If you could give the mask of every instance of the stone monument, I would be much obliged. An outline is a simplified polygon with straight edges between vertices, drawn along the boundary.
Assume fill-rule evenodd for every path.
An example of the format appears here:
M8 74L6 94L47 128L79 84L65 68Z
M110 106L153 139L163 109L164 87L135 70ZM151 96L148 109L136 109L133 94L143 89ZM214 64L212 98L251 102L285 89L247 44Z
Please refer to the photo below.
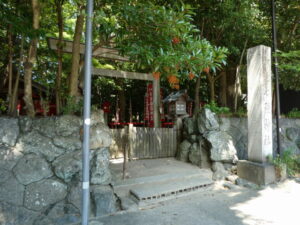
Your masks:
M247 105L248 111L248 161L242 160L238 162L238 176L248 180L257 184L267 184L275 181L275 172L274 167L267 162L267 157L273 155L272 140L272 90L271 53L271 47L260 45L247 50L247 69L248 95L248 101Z

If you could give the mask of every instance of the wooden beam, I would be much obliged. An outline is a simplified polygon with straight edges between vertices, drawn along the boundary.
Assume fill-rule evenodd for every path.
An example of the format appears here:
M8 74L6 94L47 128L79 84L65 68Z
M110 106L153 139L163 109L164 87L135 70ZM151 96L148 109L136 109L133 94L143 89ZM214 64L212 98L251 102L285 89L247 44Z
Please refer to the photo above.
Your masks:
M129 58L127 57L120 56L118 50L117 50L113 48L104 47L100 47L96 49L92 52L93 57L98 57L103 58L120 61L129 61ZM47 38L48 46L49 48L53 50L57 50L57 48L59 40L55 38ZM63 52L68 53L72 53L72 41L64 40L63 41ZM85 48L85 44L80 44L80 53L83 54L84 54Z
M121 71L106 69L93 68L92 73L94 75L110 77L123 78L131 79L146 80L153 81L154 78L153 77L151 74L143 73L131 72Z

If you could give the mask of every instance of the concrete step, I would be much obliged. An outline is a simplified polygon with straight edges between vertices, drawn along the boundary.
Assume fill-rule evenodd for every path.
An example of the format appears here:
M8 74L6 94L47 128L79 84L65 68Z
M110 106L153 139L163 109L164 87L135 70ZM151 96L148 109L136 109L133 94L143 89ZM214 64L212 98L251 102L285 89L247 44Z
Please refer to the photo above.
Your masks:
M121 205L120 205L122 210L131 211L136 211L138 208L138 204L134 201L132 197L128 196L122 196L118 199L120 199Z
M213 183L212 179L199 174L193 176L181 178L182 179L167 180L149 184L142 184L134 186L130 190L130 196L139 206L139 207L171 199L176 198L200 191L207 190Z
M162 174L154 176L148 176L136 178L121 180L113 182L112 184L116 193L121 192L129 192L130 188L139 185L146 184L150 184L170 181L174 181L178 180L192 178L190 179L195 179L200 176L201 177L211 179L212 177L212 173L210 169L202 169L198 168L194 170L193 170L174 173L170 173Z

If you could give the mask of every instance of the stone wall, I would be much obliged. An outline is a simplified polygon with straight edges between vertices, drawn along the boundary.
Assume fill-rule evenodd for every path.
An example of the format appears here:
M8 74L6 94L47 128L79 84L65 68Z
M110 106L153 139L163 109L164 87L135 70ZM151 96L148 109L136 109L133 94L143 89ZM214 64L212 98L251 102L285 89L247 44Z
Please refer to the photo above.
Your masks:
M81 198L81 176L82 164L81 159L82 155L80 130L82 126L82 119L75 116L54 117L31 119L27 117L13 118L0 117L0 225L37 225L64 224L80 222ZM102 112L96 112L92 114L91 131L91 153L90 157L91 167L91 216L98 216L115 212L118 208L117 200L110 185L111 174L108 167L109 161L109 146L111 142L110 132L103 120Z
M218 117L208 109L205 109L194 118L185 118L183 122L183 131L182 135L183 139L179 147L177 158L183 161L190 162L200 167L211 167L214 172L214 179L222 179L236 170L235 164L238 159L247 159L247 143L248 139L247 118ZM281 136L282 150L293 149L296 154L300 154L300 119L293 119L283 118L280 120L281 126ZM276 140L276 128L275 121L273 121L273 147L275 152L277 147Z
M247 152L248 133L247 124L247 118L245 117L238 118L228 117L219 117L220 125L220 129L228 133L233 139L234 144L236 148L238 157L240 159L248 159ZM281 132L280 133L281 147L283 151L290 149L296 154L300 154L300 119L285 118L281 118L280 121ZM274 118L272 128L273 126L273 152L277 152L277 143L276 126L276 122Z

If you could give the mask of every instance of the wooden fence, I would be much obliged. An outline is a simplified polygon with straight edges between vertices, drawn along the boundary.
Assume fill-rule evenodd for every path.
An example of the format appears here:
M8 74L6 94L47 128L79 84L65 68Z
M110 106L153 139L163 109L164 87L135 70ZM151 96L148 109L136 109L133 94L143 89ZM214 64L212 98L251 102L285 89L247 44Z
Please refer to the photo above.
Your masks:
M172 128L159 128L137 127L130 126L125 128L119 129L111 129L113 140L110 150L112 158L116 158L123 157L123 153L125 148L130 159L149 159L153 158L174 157L176 153L177 145L177 134L176 129Z

